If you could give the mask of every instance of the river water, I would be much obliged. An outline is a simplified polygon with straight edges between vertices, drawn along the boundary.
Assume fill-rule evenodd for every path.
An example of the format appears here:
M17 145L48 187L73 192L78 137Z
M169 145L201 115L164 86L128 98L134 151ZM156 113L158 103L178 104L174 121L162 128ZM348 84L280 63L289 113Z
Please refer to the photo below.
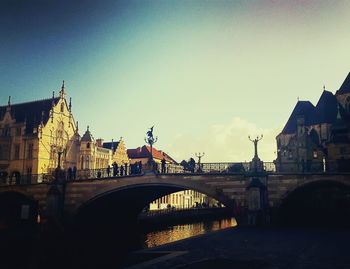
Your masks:
M236 218L223 218L225 219L210 220L192 223L168 226L155 231L147 232L141 235L141 242L142 248L149 248L158 246L172 242L195 236L207 233L224 229L237 226Z

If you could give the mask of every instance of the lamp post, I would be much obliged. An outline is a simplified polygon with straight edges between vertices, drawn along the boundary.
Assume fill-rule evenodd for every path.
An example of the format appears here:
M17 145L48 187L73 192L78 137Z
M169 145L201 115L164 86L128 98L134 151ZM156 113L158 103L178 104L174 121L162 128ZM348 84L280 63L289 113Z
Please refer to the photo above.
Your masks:
M205 155L204 151L203 153L195 153L195 155L198 159L198 172L202 172L201 165L201 158Z

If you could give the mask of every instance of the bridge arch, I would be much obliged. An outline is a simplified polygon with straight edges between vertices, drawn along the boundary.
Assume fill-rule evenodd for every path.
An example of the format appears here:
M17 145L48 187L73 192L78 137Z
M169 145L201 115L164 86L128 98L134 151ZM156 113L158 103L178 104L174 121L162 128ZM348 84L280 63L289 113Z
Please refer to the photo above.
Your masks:
M148 205L151 202L166 195L176 192L189 189L192 190L197 191L215 199L227 207L234 207L234 202L224 195L221 190L217 189L211 189L207 187L203 186L195 186L186 184L182 184L167 182L156 182L154 183L140 183L132 184L125 186L117 187L101 193L96 194L95 196L91 197L77 208L76 214L82 210L99 199L103 199L103 197L110 195L118 195L118 193L132 191L142 191L143 188L146 191L145 196L138 197L138 198L144 206L141 209ZM126 196L126 200L128 199ZM151 191L148 190L151 189Z
M350 183L340 179L328 179L318 180L316 179L296 186L282 196L281 203L279 209L279 216L281 224L290 225L334 226L350 226Z
M194 184L189 180L179 180L167 181L154 177L137 178L139 180L126 182L128 180L123 179L111 183L108 188L97 189L93 192L87 193L86 197L74 211L72 219L74 230L74 236L78 237L77 242L85 242L79 247L84 249L85 254L92 248L97 245L107 243L113 245L113 249L103 251L112 251L111 258L117 252L122 256L124 252L129 250L136 246L139 239L139 229L143 229L138 224L137 219L143 208L148 205L154 200L168 194L183 190L191 189L205 194L217 200L228 207L233 202L216 189L208 187L202 182Z

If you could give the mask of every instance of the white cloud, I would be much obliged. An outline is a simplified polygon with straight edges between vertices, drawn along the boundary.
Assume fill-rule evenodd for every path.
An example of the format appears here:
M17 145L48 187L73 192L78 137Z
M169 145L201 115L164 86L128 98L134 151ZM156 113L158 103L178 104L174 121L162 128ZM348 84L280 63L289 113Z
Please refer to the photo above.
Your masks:
M240 117L234 117L229 123L225 124L212 125L204 132L198 134L198 136L194 136L188 133L177 134L174 138L173 142L169 145L168 150L171 155L177 160L179 161L193 157L195 152L205 152L205 156L203 158L203 162L229 162L250 161L254 154L254 147L252 142L248 138L248 134L253 138L261 134L265 137L258 143L258 153L260 158L264 161L271 161L275 159L276 144L275 139L276 135L281 131L281 127L270 129L262 128Z

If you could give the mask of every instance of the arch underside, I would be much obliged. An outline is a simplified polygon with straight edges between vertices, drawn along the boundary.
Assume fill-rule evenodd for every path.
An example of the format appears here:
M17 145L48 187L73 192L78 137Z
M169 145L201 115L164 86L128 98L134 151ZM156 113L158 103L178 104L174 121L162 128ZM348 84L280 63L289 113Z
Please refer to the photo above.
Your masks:
M279 211L279 218L282 223L288 225L302 225L323 226L327 225L346 226L350 226L350 186L342 182L326 180L321 180L305 184L295 189L282 199Z
M13 191L9 190L10 191L0 192L0 221L1 225L5 225L5 227L13 228L24 223L31 224L35 223L38 210L38 202L33 199L33 198L26 195L22 193L17 191Z

